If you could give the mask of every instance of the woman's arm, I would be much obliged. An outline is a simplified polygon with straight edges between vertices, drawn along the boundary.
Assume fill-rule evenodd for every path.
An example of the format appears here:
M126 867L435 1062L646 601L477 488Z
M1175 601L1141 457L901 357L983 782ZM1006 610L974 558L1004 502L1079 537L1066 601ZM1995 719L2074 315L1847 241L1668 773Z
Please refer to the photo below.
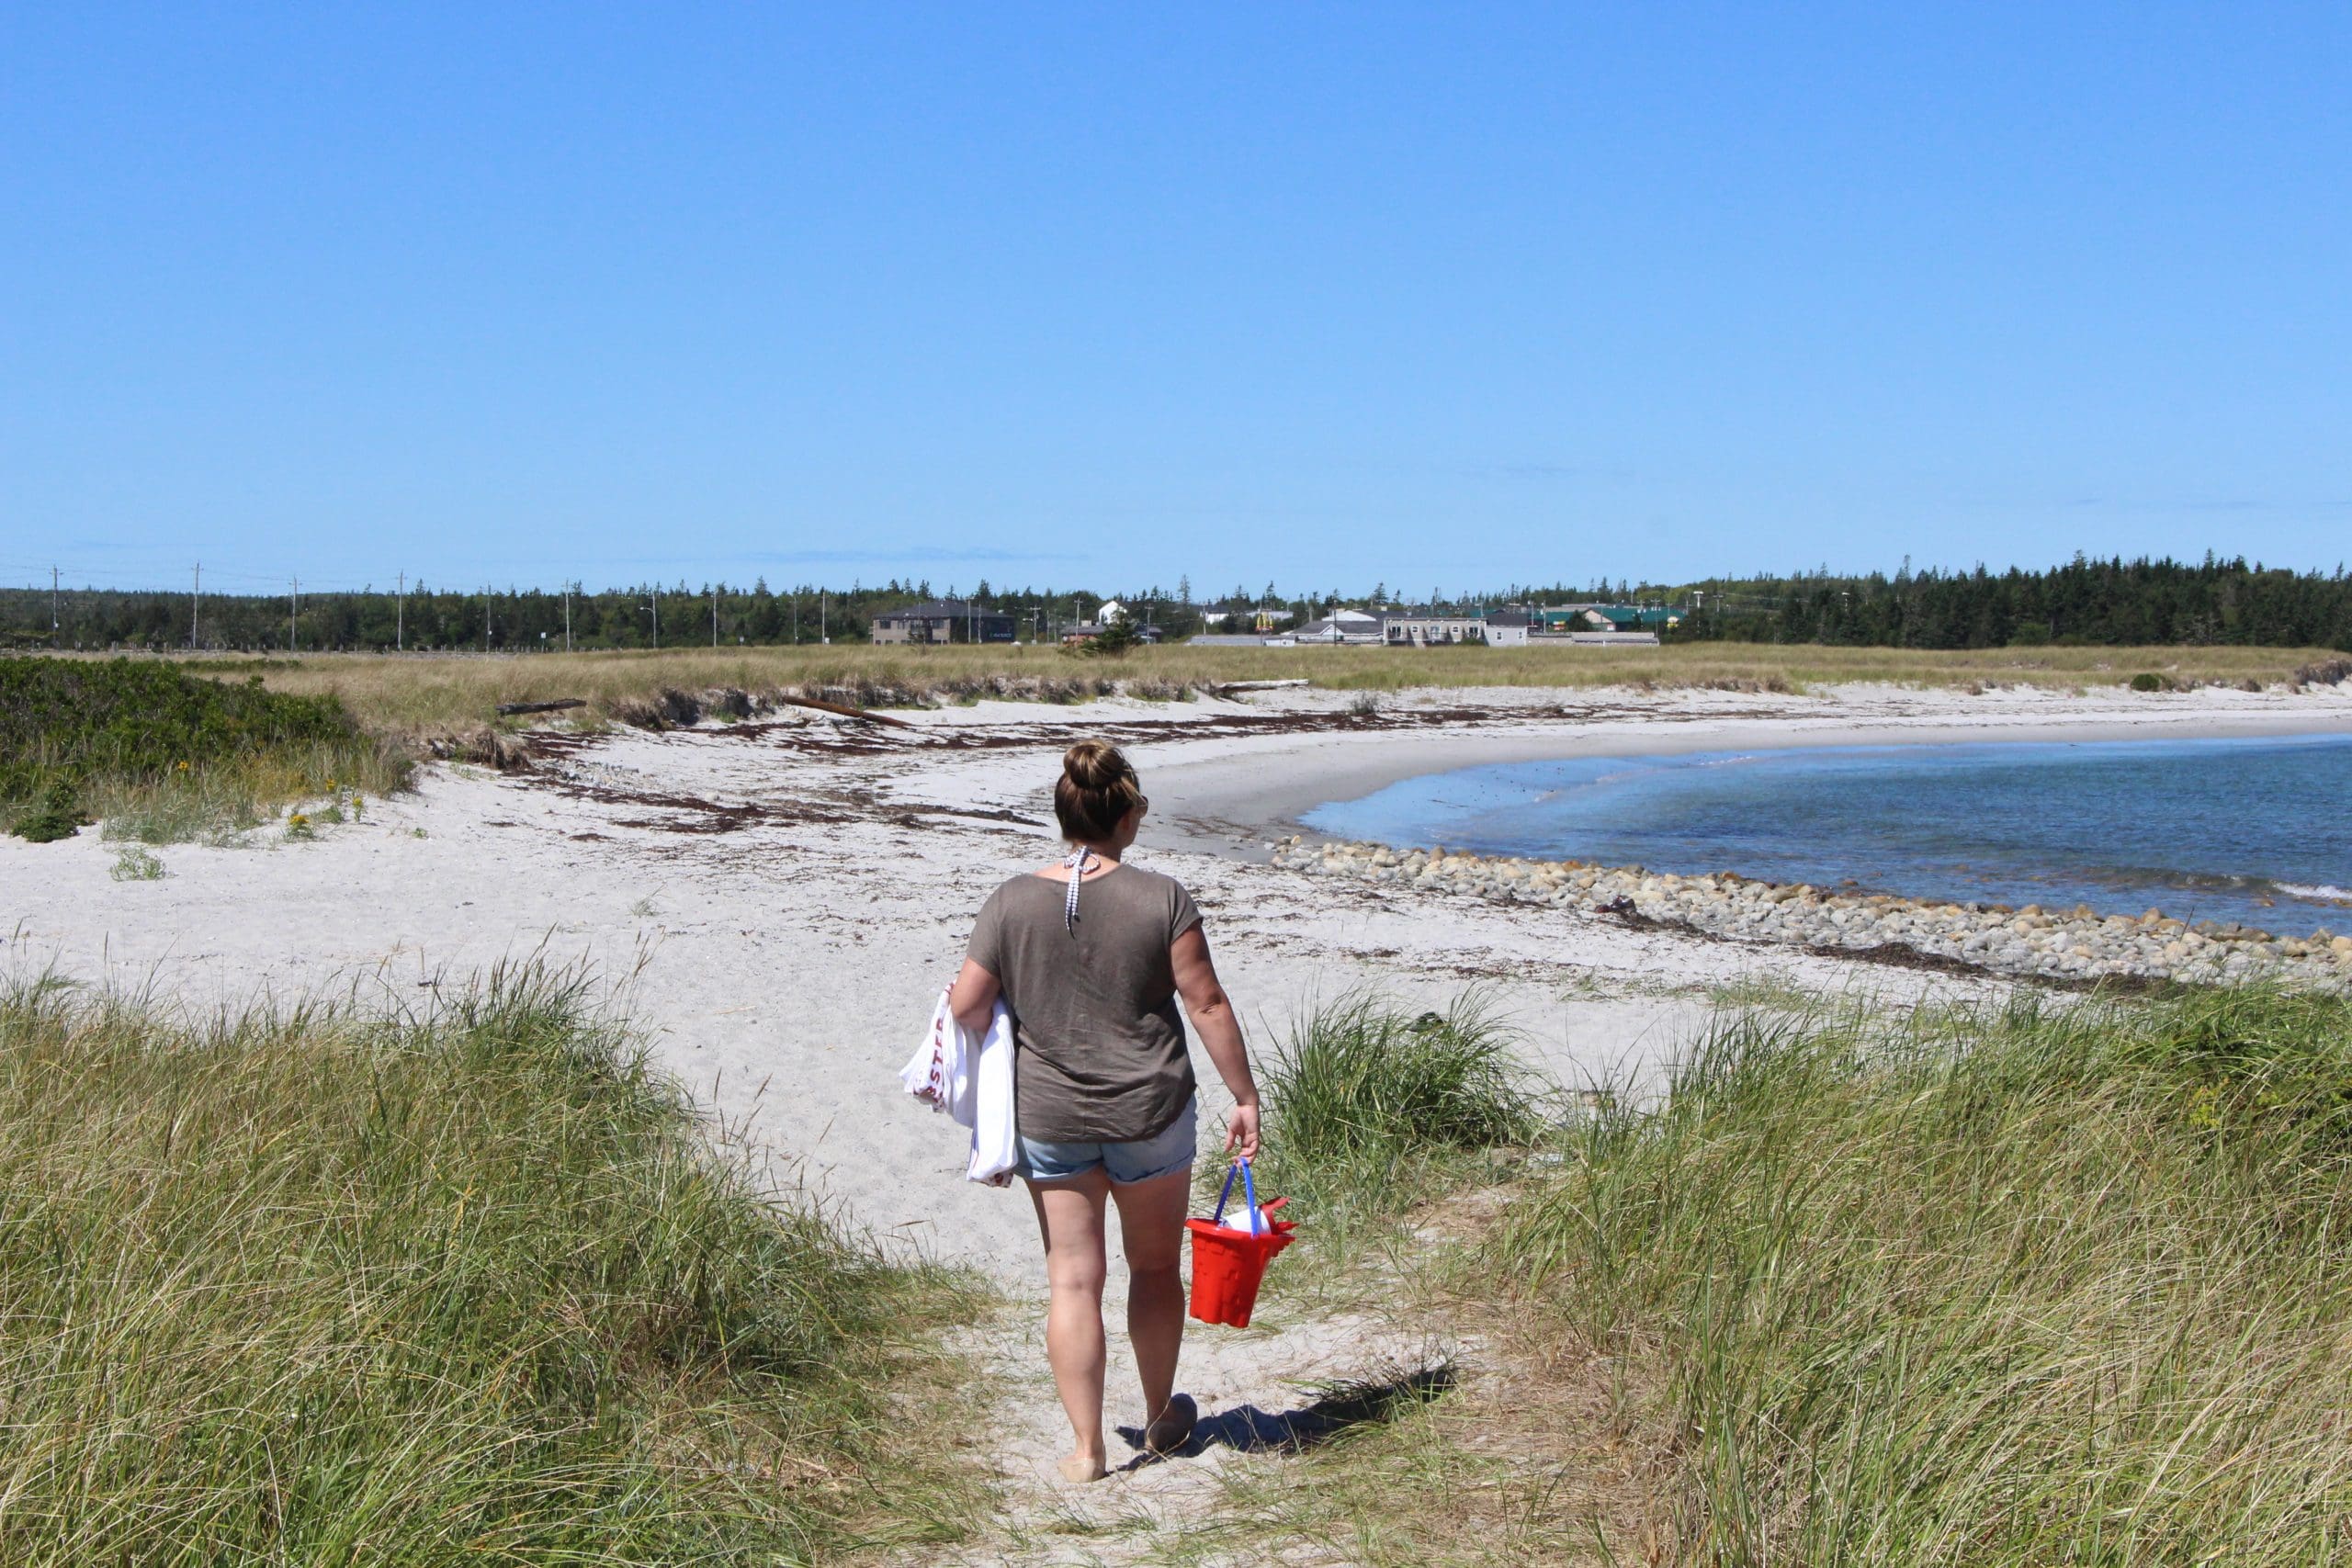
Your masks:
M968 957L964 962L949 993L949 1007L957 1022L967 1031L976 1035L985 1034L991 1019L993 1007L1001 989L997 977Z
M1260 1104L1237 1017L1216 975L1203 930L1196 924L1178 938L1170 949L1177 987L1192 1021L1236 1104L1227 1130L1226 1151L1246 1160L1257 1157L1260 1140Z

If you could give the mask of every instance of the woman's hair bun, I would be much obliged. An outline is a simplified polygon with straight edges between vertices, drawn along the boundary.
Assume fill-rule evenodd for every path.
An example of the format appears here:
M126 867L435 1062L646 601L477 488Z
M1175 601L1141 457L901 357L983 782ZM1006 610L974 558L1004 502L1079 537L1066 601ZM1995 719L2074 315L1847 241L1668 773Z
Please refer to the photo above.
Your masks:
M1118 748L1107 741L1097 739L1080 739L1069 748L1064 756L1064 771L1069 781L1082 790L1098 790L1110 788L1121 778L1131 774L1132 769Z
M1110 840L1128 813L1143 801L1136 772L1117 747L1101 739L1087 739L1073 744L1065 753L1062 776L1054 788L1056 814L1067 838L1082 842L1102 842Z

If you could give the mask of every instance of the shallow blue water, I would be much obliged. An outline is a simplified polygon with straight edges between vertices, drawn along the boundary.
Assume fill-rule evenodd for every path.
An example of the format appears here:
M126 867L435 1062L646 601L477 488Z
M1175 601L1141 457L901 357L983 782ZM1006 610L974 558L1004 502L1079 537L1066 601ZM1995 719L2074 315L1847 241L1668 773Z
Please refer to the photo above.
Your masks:
M1916 897L2073 907L2135 915L2151 907L2184 919L2233 920L2296 935L2316 927L2352 931L2352 735L2246 739L1832 748L1495 764L1405 781L1360 800L1317 807L1304 822L1332 837L1697 873L1727 870L1778 882L1843 883Z

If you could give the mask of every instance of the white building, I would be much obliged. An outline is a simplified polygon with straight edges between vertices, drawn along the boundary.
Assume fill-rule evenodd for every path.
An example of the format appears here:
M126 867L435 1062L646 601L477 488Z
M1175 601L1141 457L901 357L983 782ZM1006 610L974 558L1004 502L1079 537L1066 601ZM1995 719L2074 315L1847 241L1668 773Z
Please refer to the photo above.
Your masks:
M1382 640L1392 646L1434 646L1486 642L1486 624L1484 616L1459 615L1427 609L1388 611L1381 618Z
M1317 644L1376 646L1384 641L1381 616L1350 609L1339 609L1328 617L1308 622L1286 637L1294 644Z
M1499 610L1489 613L1485 618L1485 641L1488 647L1528 647L1531 637L1530 618L1524 611Z

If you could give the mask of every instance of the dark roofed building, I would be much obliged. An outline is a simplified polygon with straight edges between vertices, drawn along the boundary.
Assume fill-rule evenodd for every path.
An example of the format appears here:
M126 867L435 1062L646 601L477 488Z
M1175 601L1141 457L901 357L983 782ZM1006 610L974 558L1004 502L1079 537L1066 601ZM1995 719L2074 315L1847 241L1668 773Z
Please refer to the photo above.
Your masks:
M871 618L871 638L876 643L944 643L957 642L1010 643L1015 641L1015 618L1008 613L978 607L968 601L936 600L879 613Z

